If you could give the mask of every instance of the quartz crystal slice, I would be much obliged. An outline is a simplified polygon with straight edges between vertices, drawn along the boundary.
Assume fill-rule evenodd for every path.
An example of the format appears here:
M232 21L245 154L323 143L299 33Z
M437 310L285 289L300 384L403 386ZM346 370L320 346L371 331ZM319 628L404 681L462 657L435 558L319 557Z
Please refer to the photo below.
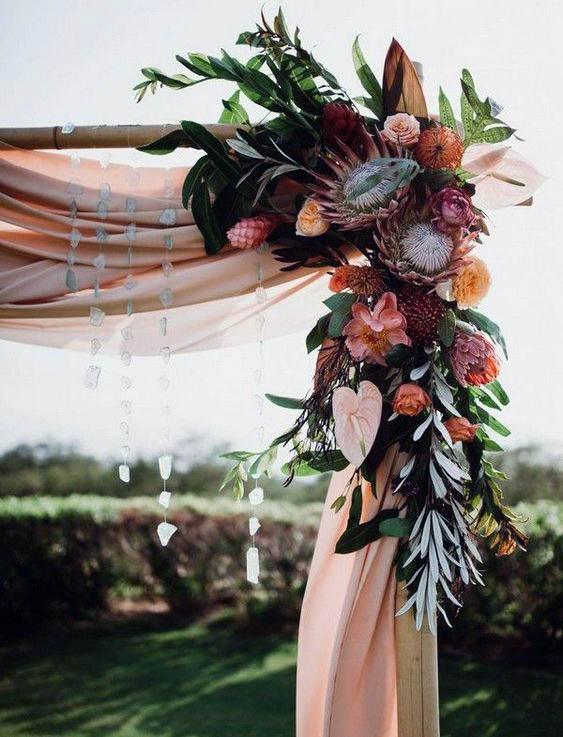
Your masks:
M170 381L169 378L165 375L161 375L159 378L159 384L162 390L167 391L170 385Z
M126 226L125 233L126 237L129 242L134 242L136 239L137 231L135 223L131 223Z
M102 200L100 200L97 206L97 213L98 217L102 219L106 219L109 211L106 202Z
M65 281L66 286L70 292L76 292L78 288L78 283L75 271L69 268L66 272Z
M75 263L75 250L71 248L68 252L66 261L68 266L73 266Z
M160 292L159 297L162 305L166 308L170 307L173 303L173 294L171 289L167 287Z
M258 584L260 571L259 562L259 556L258 547L252 546L247 551L246 557L247 571L247 580L251 583Z
M84 193L84 189L79 179L73 178L69 182L66 188L66 193L73 195L80 195Z
M70 242L70 246L73 248L77 248L79 244L82 237L82 235L78 229L74 228L73 228L70 233L69 238Z
M100 327L103 323L105 316L105 312L99 308L92 306L90 309L90 324L96 327Z
M168 480L170 477L172 469L172 456L169 454L159 456L158 460L159 468L160 475L163 480Z
M130 428L127 422L123 421L120 424L120 428L121 438L124 440L128 440L130 432Z
M130 273L126 278L124 284L125 289L130 291L134 289L137 285L137 281Z
M126 211L127 213L131 213L135 212L137 207L137 203L135 199L130 197L126 198Z
M168 364L170 360L171 354L170 348L167 346L160 348L159 354L164 364Z
M265 303L267 299L267 295L266 290L262 287L258 287L255 291L255 295L256 301L260 304L261 304Z
M111 196L111 187L109 183L105 182L100 185L100 199L103 200L109 200Z
M73 199L70 204L69 211L70 218L73 220L76 219L78 212L78 207L76 201Z
M129 341L133 339L133 334L132 329L129 325L121 330L121 334L124 341Z
M139 173L132 166L127 173L126 178L127 183L131 186L138 186L141 178Z
M167 491L162 491L159 496L158 499L158 503L165 508L169 508L170 501L171 497L171 493Z
M166 317L162 317L161 319L160 317L159 323L160 331L162 336L166 336L167 334L167 319Z
M76 169L80 167L81 161L80 157L77 153L73 152L70 156L70 162L72 169Z
M174 268L172 263L168 260L164 260L162 263L162 269L165 277L169 278L172 276Z
M159 222L164 225L168 225L170 226L176 224L176 210L172 208L164 209L159 217Z
M101 345L102 345L99 339L95 338L90 341L90 351L92 355L96 355L99 351L101 349Z
M119 478L122 482L126 483L130 483L130 469L128 464L124 463L119 465Z
M103 253L99 253L93 260L93 264L95 268L99 271L102 271L105 267L105 256Z
M250 491L248 498L251 504L254 505L260 505L264 500L264 492L261 487L257 487Z
M128 400L122 400L121 403L121 409L125 414L130 415L132 411L132 405L130 401Z
M132 355L130 351L125 350L121 352L120 357L123 364L127 366L131 365L132 357Z
M125 462L126 462L130 454L130 447L127 445L123 445L121 448L121 452L123 456Z
M161 522L157 528L157 533L162 546L166 546L173 535L177 530L176 526L167 522Z
M173 236L171 235L166 235L164 238L164 244L166 249L171 250L173 247Z
M84 381L84 386L89 389L96 389L98 385L99 378L101 370L100 366L90 365L87 370Z
M101 243L107 241L108 237L108 234L104 227L98 226L96 229L96 237L97 241Z
M74 131L75 127L75 125L71 122L65 122L61 128L61 133L64 134L70 134Z
M134 311L134 307L132 299L127 301L126 309L126 313L128 317L131 317Z
M133 383L132 381L128 376L122 375L120 380L121 388L125 390L130 389Z
M258 518L253 516L249 520L249 535L254 536L257 532L260 529L261 525Z

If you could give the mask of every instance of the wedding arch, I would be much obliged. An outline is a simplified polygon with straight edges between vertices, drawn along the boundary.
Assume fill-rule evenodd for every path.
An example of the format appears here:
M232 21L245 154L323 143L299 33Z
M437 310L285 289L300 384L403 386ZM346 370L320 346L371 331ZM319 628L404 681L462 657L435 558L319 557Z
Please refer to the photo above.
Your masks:
M542 176L503 142L513 134L493 100L479 98L469 71L462 74L462 133L447 97L440 91L440 117L429 116L416 67L395 40L390 46L380 86L355 41L353 55L369 115L362 116L333 76L302 47L298 34L290 35L280 12L272 28L266 21L238 40L258 53L244 66L225 52L220 59L196 54L178 60L197 78L145 68L138 95L161 86L181 88L215 77L234 81L238 91L226 102L222 122L211 125L104 126L0 129L0 338L90 353L84 385L96 388L101 370L96 358L100 351L120 356L123 454L119 478L128 483L128 370L134 356L161 355L161 386L167 387L166 365L174 353L207 350L308 330L307 348L318 352L315 386L306 400L270 396L271 401L301 413L294 427L259 453L232 451L233 467L225 482L241 498L247 491L251 510L246 577L259 585L260 474L269 471L280 444L294 442L287 475L333 470L303 608L300 629L297 695L297 737L435 737L439 734L436 622L470 579L480 581L473 532L482 532L503 555L526 542L502 502L496 473L482 452L498 449L487 428L504 435L504 427L490 412L508 401L497 379L503 337L495 323L474 309L491 282L483 262L469 254L486 233L485 210L528 203ZM203 156L191 169L125 166L41 151L46 149L135 148L161 155L180 146L201 149ZM163 545L172 545L176 527L166 519L173 456L166 448L160 457L162 521L157 532ZM277 114L269 124L250 126L239 92Z

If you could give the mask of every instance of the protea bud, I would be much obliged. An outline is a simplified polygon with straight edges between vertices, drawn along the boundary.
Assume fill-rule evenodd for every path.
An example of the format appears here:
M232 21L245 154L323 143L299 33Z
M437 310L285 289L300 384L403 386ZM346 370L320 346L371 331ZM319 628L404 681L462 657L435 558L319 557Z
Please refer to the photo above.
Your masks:
M454 342L449 351L453 372L460 385L464 387L471 385L481 385L489 383L495 380L499 374L500 366L494 346L489 339L479 332L468 333L458 329L455 334Z
M278 215L261 214L259 215L242 219L227 231L227 237L231 246L244 250L254 248L261 246L271 233L284 219L283 217Z
M322 129L326 142L330 145L334 145L337 139L347 144L352 144L359 131L362 124L361 116L348 105L342 102L333 102L323 105L321 123Z

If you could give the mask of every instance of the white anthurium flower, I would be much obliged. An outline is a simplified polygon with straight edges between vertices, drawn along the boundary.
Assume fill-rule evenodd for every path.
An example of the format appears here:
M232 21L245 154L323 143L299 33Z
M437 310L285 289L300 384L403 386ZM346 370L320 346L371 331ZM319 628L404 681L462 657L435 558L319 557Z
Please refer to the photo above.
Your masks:
M341 451L348 461L356 467L361 466L372 447L378 432L381 420L383 401L381 392L372 382L362 381L359 386L357 394L351 387L340 387L333 392L332 403L333 414L335 422L335 437Z
M436 285L435 292L442 300L450 302L455 300L453 293L453 281L451 278L445 281L440 282Z

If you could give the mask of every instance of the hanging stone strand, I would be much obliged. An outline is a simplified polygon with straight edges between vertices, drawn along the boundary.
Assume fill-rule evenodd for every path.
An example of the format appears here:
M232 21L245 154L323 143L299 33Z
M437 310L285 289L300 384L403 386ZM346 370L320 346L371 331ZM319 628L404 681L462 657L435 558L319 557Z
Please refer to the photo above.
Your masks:
M263 380L264 359L263 332L265 319L261 309L256 315L257 342L258 354L256 368L254 374L254 395L258 420L258 424L256 433L258 447L262 447L264 440L263 411L264 411ZM249 520L249 533L253 542L246 552L247 581L258 585L260 576L260 566L259 551L256 545L256 535L261 526L259 518L253 515ZM262 254L265 247L264 243L257 251L257 287L255 291L255 297L258 304L263 305L267 299L266 291L263 286L263 273ZM252 507L256 507L262 504L264 499L264 492L262 487L258 485L258 478L255 478L255 487L249 492L249 502Z
M132 272L135 244L137 231L135 222L130 222L125 229L125 234L127 241L127 262L128 272L124 282L127 298L125 302L125 312L128 319L127 323L121 330L120 360L123 368L120 383L121 392L120 407L121 418L119 428L121 447L121 452L123 460L119 467L119 479L125 483L130 483L130 468L129 463L131 450L129 443L131 431L130 423L134 405L127 394L133 385L131 374L131 368L133 356L132 346L134 337L132 322L133 309L133 301L130 295L137 285ZM136 210L136 202L135 198L127 197L124 210L131 216ZM107 206L111 191L108 183L101 187L101 201L105 202Z
M167 341L168 333L168 319L167 314L161 314L158 320L158 327L161 343L159 350L159 355L162 362L162 372L159 378L160 389L163 393L162 405L163 419L163 435L162 439L163 453L158 459L159 471L163 483L163 487L158 498L158 502L164 509L164 518L157 528L157 534L162 546L166 546L171 538L177 530L176 526L168 521L167 516L172 494L167 490L167 483L172 473L172 456L170 452L170 405L166 398L170 386L169 367L171 351ZM162 269L165 277L170 278L173 272L173 267L169 255L173 245L173 235L166 233L163 238L164 254L163 252ZM170 207L163 210L159 217L159 223L167 227L175 226L176 220L176 210ZM173 303L173 293L170 287L165 287L159 295L163 310L166 311ZM172 183L167 178L164 183L164 195L167 199L173 195Z

